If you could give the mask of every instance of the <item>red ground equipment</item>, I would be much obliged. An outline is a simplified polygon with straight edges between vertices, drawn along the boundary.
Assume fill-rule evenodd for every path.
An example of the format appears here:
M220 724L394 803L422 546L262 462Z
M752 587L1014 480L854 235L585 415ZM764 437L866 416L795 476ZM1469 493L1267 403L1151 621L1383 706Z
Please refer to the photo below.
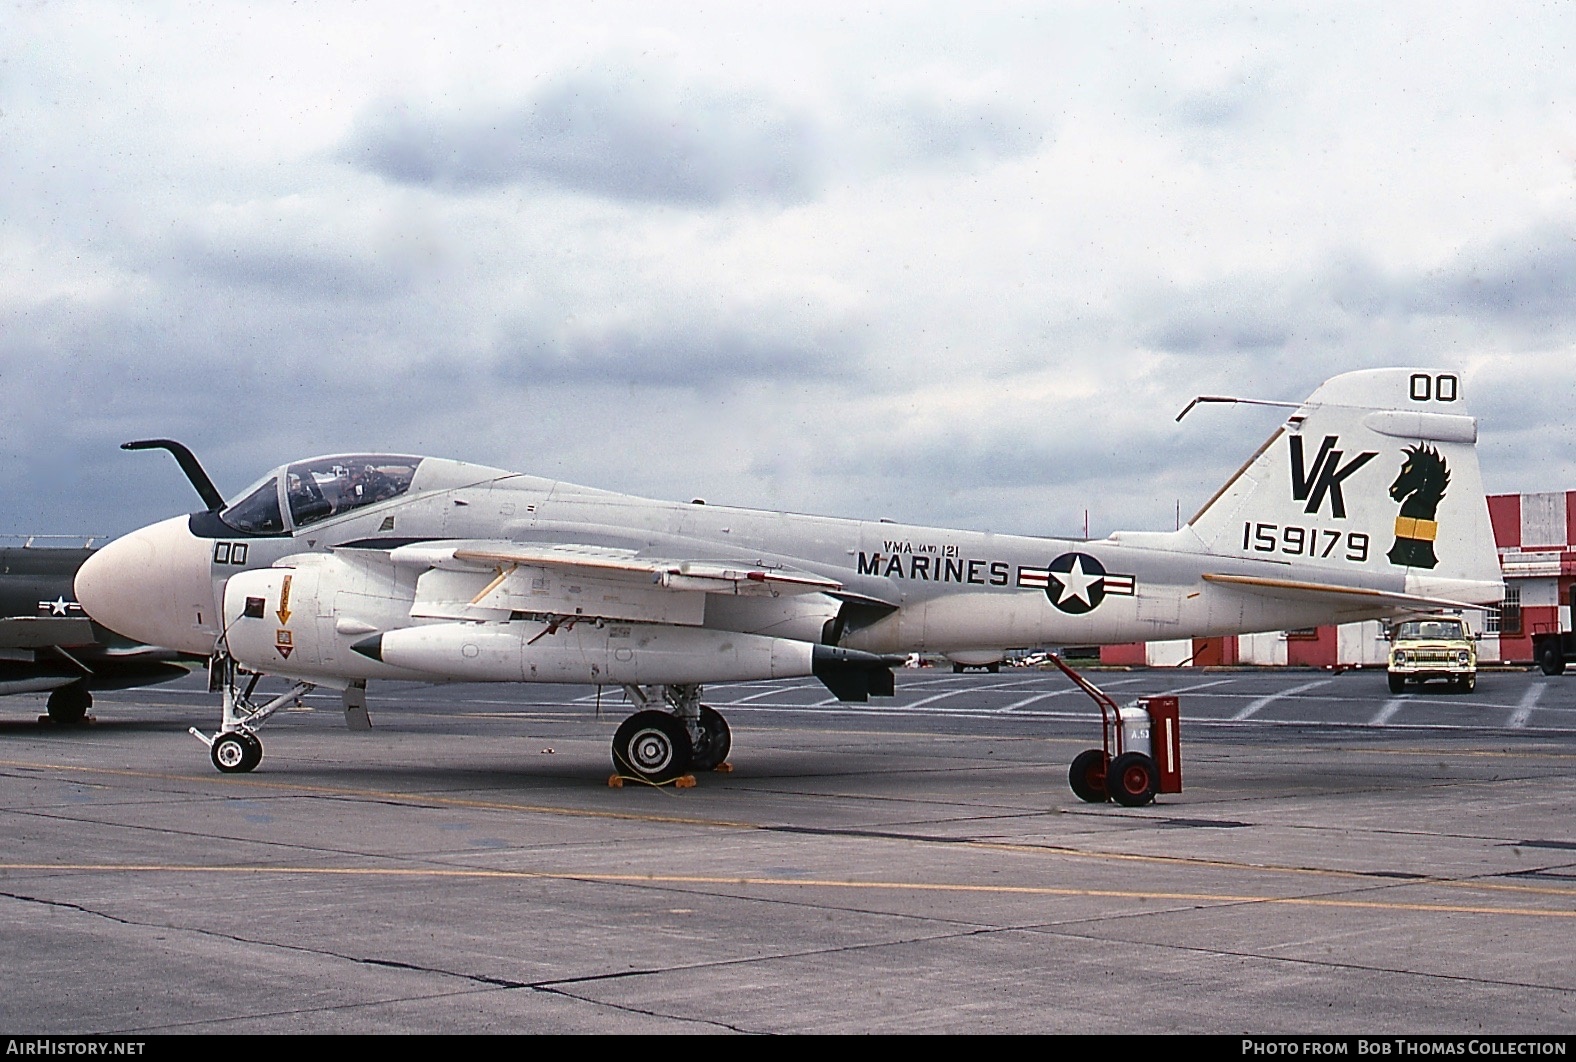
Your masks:
M1156 794L1181 792L1181 774L1178 697L1171 695L1145 697L1128 706L1120 706L1107 694L1052 653L1049 659L1100 707L1102 724L1102 748L1085 750L1074 759L1069 772L1070 786L1079 798L1092 804L1113 800L1126 806L1142 806L1152 802Z

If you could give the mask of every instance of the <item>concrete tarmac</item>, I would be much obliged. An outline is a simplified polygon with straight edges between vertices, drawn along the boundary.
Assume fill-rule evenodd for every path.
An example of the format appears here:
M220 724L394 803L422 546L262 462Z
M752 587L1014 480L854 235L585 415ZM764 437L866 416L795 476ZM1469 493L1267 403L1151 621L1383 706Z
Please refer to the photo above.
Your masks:
M733 727L732 772L700 774L695 788L609 787L611 733L628 710L619 693L550 686L372 687L370 732L347 729L335 695L314 696L264 727L265 758L254 774L220 775L187 726L215 727L218 707L199 681L98 696L92 724L69 729L38 722L42 696L0 700L0 941L5 973L0 1029L4 1034L327 1033L861 1033L1570 1034L1576 1025L1576 678L1487 671L1472 695L1431 687L1392 697L1380 672L1178 670L1093 673L1118 699L1177 691L1182 698L1184 791L1138 809L1080 803L1067 788L1067 763L1100 734L1094 709L1058 672L900 673L895 700L840 706L814 681L713 686L707 696Z

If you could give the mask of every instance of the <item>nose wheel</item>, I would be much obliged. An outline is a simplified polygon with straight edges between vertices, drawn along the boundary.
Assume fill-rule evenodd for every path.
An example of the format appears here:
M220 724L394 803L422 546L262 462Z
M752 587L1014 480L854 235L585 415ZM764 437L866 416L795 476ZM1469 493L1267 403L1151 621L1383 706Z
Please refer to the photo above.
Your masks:
M210 747L211 758L215 767L222 773L241 773L253 771L260 764L263 754L263 747L259 737L246 731L233 731L216 736Z
M264 747L254 731L286 704L299 703L302 696L314 688L314 683L297 682L288 690L259 705L249 699L261 676L253 672L244 690L237 685L237 666L227 654L217 653L210 663L210 682L224 694L223 724L220 731L210 736L195 727L189 728L189 733L208 746L213 764L221 773L241 773L253 771L262 761Z

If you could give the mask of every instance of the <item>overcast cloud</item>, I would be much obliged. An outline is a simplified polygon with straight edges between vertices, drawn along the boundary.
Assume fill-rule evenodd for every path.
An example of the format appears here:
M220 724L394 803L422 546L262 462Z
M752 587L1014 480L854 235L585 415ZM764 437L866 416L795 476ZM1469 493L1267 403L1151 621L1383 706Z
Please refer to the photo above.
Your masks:
M166 4L0 3L0 532L120 533L197 503L168 457L119 451L126 438L173 435L193 446L227 494L283 461L343 449L434 453L648 495L1053 535L1170 526L1194 510L1278 422L1273 410L1207 406L1177 425L1174 415L1199 392L1298 400L1335 372L1397 363L1464 371L1490 492L1576 489L1576 11L1556 5L910 4L874 9L816 4Z

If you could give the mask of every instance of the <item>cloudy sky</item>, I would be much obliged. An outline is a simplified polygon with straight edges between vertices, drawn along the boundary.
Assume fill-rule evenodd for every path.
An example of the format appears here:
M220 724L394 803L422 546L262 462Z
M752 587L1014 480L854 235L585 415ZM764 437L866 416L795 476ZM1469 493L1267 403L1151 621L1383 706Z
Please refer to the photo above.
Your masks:
M0 532L117 533L199 504L167 455L121 453L126 439L168 435L189 443L227 494L284 460L351 449L438 454L652 496L1053 535L1160 527L1191 513L1279 421L1275 410L1216 406L1173 418L1199 392L1296 401L1337 371L1394 363L1463 371L1490 492L1576 489L1576 9L1563 5L954 3L885 5L618 3L149 3L0 2Z

